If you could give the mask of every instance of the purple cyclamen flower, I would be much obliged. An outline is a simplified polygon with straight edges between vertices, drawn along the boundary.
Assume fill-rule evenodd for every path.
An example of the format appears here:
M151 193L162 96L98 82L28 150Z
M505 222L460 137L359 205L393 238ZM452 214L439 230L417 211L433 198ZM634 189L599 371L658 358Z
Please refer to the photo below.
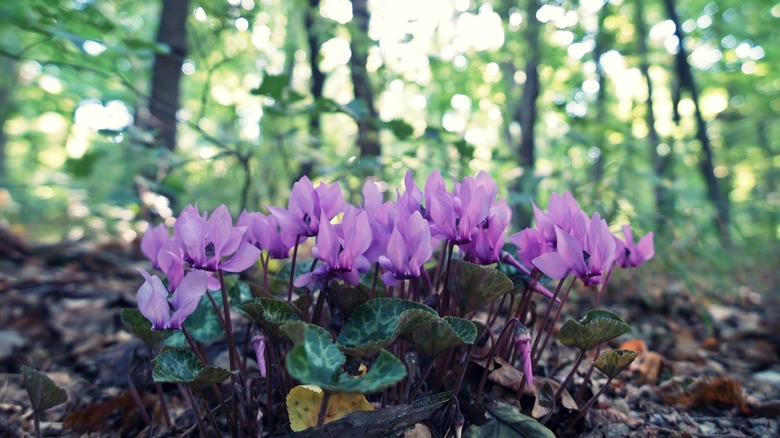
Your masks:
M601 283L603 275L611 269L614 260L615 244L614 239L605 221L596 213L591 220L587 233L581 243L575 237L556 226L557 244L557 251L544 254L534 259L532 263L546 275L551 278L560 279L572 274L581 279L586 286Z
M266 377L267 373L267 367L265 357L265 351L267 340L265 336L261 335L254 335L251 340L256 357L257 363L258 363L259 373L261 377Z
M216 271L220 269L230 272L240 272L248 268L258 260L261 251L242 239L246 227L233 227L232 218L226 206L221 205L208 217L204 212L204 216L197 216L197 210L184 210L177 220L174 226L174 235L181 243L184 254L184 260L190 262L194 268L210 271ZM232 256L229 260L222 262L222 257Z
M181 329L184 320L195 311L201 298L205 294L207 286L207 276L205 272L200 270L194 270L187 274L175 290L170 300L167 299L167 291L162 282L157 276L150 276L145 270L139 270L145 279L137 294L137 304L140 311L152 324L152 330L176 330Z
M156 269L160 268L158 257L159 252L164 245L172 239L168 229L165 225L161 223L154 227L147 230L147 231L141 239L140 248L143 254L152 262L152 266Z
M423 212L422 202L423 198L423 193L415 183L411 170L407 170L404 180L405 191L402 193L397 190L397 200L396 205L405 210L410 215L417 211Z
M653 232L649 233L640 239L638 243L634 242L633 234L630 225L623 225L623 232L626 241L621 240L615 236L615 242L617 246L615 254L616 261L622 268L632 267L636 267L653 258L654 252Z
M403 280L417 277L421 274L420 267L431 258L433 250L429 223L424 219L419 211L415 211L407 220L398 220L387 243L386 254L379 257L378 261L381 267L386 271L382 276L384 283L389 286L399 285Z
M297 278L294 284L298 287L314 285L329 277L340 278L352 285L358 285L360 278L360 274L370 270L370 263L363 254L371 244L372 236L367 214L353 207L345 213L339 228L341 232L341 237L336 229L323 214L320 219L319 230L316 243L312 250L312 255L326 263L327 267L319 266L313 271Z
M330 186L320 183L316 189L306 175L293 185L287 209L273 206L266 206L276 219L283 232L295 237L302 236L309 237L318 235L320 219L323 215L330 220L343 210L345 203L340 187L337 182Z
M439 173L434 171L429 179L433 179L431 184L426 184L426 200L431 223L431 232L451 242L460 245L470 242L478 224L485 220L489 213L493 200L489 197L492 192L492 188L482 182L478 182L473 178L465 178L460 185L456 186L455 194L451 194L444 189L443 181Z
M477 264L486 265L492 264L498 262L503 247L506 239L506 230L511 220L511 211L505 201L502 200L493 206L487 219L477 226L477 230L470 242L459 247L466 255L466 259Z
M557 227L572 235L578 240L582 238L586 231L588 219L587 215L580 209L570 192L566 191L562 196L555 193L551 195L548 207L548 212L543 211L533 202L534 215L537 229L542 239L542 246L540 249L540 255L556 250L557 246L557 237L555 229Z
M527 386L531 387L533 384L533 369L531 355L530 335L526 327L518 323L515 329L515 347L521 359L523 368L523 376Z
M246 230L242 238L252 244L261 250L267 250L270 258L275 259L285 259L289 256L289 252L294 245L295 237L288 234L282 234L274 216L268 216L255 212L249 213L244 210L237 221L237 227L245 226Z

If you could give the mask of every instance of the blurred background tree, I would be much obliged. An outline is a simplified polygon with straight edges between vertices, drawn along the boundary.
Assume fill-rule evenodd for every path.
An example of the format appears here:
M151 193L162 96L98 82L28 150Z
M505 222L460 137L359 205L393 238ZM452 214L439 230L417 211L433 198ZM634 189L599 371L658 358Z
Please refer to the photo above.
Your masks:
M529 223L531 198L543 205L552 191L571 190L582 204L599 210L616 225L630 220L642 233L655 228L664 267L700 265L729 277L746 276L756 261L777 266L780 231L780 148L779 4L774 1L644 0L161 0L155 1L33 0L0 4L0 221L31 240L41 242L88 238L135 239L147 220L171 219L185 204L197 201L206 209L226 202L236 214L241 208L260 209L263 204L284 204L292 183L304 174L313 179L338 180L355 195L368 175L386 188L396 187L406 169L412 169L420 182L433 168L458 178L485 169L495 177L515 211L515 230Z

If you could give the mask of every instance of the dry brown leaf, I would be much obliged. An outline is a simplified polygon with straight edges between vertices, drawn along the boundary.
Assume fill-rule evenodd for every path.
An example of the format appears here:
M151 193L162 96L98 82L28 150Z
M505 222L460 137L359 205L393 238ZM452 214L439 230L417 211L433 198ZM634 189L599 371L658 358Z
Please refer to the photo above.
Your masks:
M646 384L655 385L658 379L658 376L663 363L663 359L661 355L655 352L648 352L639 359L636 371L635 379L639 385Z
M552 379L542 377L534 379L534 392L536 397L531 415L536 418L544 417L551 409L543 407L539 403L540 398L538 395L541 391L545 383L549 382L555 393L561 385ZM564 407L570 410L579 410L579 408L573 397L569 394L567 390L564 390L561 396L560 404Z
M139 413L138 408L130 392L126 391L118 396L101 402L91 404L85 408L74 411L65 417L63 424L64 429L77 431L81 433L94 432L106 432L111 431L124 433L139 429L145 425ZM156 404L156 398L150 395L141 393L141 397L146 410Z
M743 394L741 385L734 379L730 377L717 377L713 378L706 377L695 380L688 389L690 397L690 407L695 407L710 406L720 404L739 407L744 414L749 411Z
M505 388L515 391L519 391L524 377L523 373L500 357L496 356L495 358L494 369L488 376L488 380L498 384Z

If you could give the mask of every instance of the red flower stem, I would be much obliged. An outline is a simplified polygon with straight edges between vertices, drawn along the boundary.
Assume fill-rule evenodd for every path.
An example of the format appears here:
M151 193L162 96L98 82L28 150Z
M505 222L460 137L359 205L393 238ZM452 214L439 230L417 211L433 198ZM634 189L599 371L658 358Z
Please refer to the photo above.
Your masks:
M585 351L581 349L571 370L556 392L555 393L553 399L556 400L560 397L564 390L575 374L585 356Z
M321 427L324 423L327 413L327 408L330 397L330 392L324 392L323 398L320 406L320 410L318 414L317 423L317 427Z
M496 320L500 312L500 310L505 302L507 297L511 294L511 290L503 294L501 299L496 308L491 307L491 313L488 318L488 322L487 326L492 327ZM514 300L514 296L511 303L510 301L510 308L511 310L511 305Z
M409 400L410 402L415 400L416 396L430 372L435 362L434 358L430 358L428 365L425 368L422 374L417 382L414 386L409 396Z
M191 392L189 388L179 383L179 389L184 395L193 410L196 420L198 428L202 437L208 436L207 432L203 423L202 422L202 415L194 400ZM219 433L216 430L215 433Z
M486 359L483 371L475 393L475 407L479 407L481 404L481 397L489 370L495 357L497 349L503 343L507 333L511 333L511 329L515 326L518 321L516 318L511 318L503 328L497 340L493 343Z
M434 288L432 288L432 293L437 290L441 282L441 276L442 267L444 266L447 254L447 246L446 248L447 243L443 241L442 246L441 255L439 261L436 266L434 277L435 281Z
M38 438L42 438L42 434L40 428L40 413L38 410L34 410L34 424L36 435Z
M318 324L321 317L323 311L325 298L328 291L329 278L327 278L324 283L321 289L317 299L316 306L314 312L310 321L313 324Z
M133 399L143 419L147 426L151 426L151 420L141 400L138 392L134 382L132 378L132 373L128 373L128 386L130 390Z
M560 316L563 306L567 299L574 283L576 279L572 279L566 291L556 312L552 321L551 327L554 327L558 320ZM552 330L546 332L545 338L539 350L534 364L537 364L550 339Z
M240 367L240 362L237 356L237 349L235 339L233 332L227 288L224 279L223 271L220 269L217 271L219 279L222 295L224 315L225 315L225 332L227 337L230 363L230 369L232 372L230 379L230 384L231 392L235 394L234 388L236 381L236 377L235 373ZM231 404L233 408L232 416L234 420L238 419L238 404L234 402ZM242 379L246 374L241 370ZM233 421L230 423L233 425L238 421ZM230 427L232 432L233 426Z
M291 269L288 287L288 302L292 302L292 295L293 287L295 272L295 267L299 245L299 241L300 235L296 235L295 243L291 263Z
M221 325L224 330L225 326L225 321L219 308L217 304L210 291L206 290L206 294L209 299Z
M167 406L161 384L160 382L155 382L155 386L158 396L163 414L168 429L171 429L171 420L169 410Z
M607 381L591 399L589 399L587 403L581 408L578 414L575 418L570 425L571 427L575 424L581 419L582 419L587 412L597 400L603 393L610 384L613 378L609 376Z
M559 281L552 298L548 304L546 311L535 337L534 343L532 347L531 354L532 359L536 352L539 342L541 338L541 335L545 328L546 324L551 312L553 307L565 281L565 277ZM535 368L537 362L536 360L532 361Z
M263 290L267 296L271 296L268 275L268 269L270 258L270 251L264 259L261 252L261 263L263 267Z
M584 378L583 382L580 386L575 396L575 400L578 404L584 395L585 390L595 367L595 359L591 364ZM601 351L602 345L600 344L597 349L594 356L596 358L598 357Z
M373 277L371 291L370 289L369 299L372 299L376 297L376 287L378 283L378 280L380 267L378 262L377 261L374 265L374 273Z
M448 281L450 273L451 267L451 263L453 255L454 243L450 242L447 247L447 253L445 273L443 280L443 291L439 307L440 311L439 313L443 316L450 315L452 314L450 307L450 292L448 286Z

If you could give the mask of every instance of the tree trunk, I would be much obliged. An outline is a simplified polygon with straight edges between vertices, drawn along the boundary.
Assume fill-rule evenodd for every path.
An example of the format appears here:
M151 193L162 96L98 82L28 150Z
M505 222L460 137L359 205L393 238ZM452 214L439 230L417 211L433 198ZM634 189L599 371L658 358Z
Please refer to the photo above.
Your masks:
M526 193L532 198L535 192L536 183L534 175L535 165L535 125L537 117L536 101L540 93L540 80L538 71L541 55L541 46L540 37L542 24L535 17L540 7L539 0L528 0L526 11L527 25L522 37L527 43L525 71L525 80L519 106L515 107L512 116L513 120L519 124L521 129L520 141L516 148L519 163L523 171L523 176L517 179L515 186L518 193ZM531 209L518 209L515 215L520 225L530 223Z
M370 17L367 6L367 0L352 0L353 12L353 21L350 27L351 35L350 48L352 53L350 61L351 78L353 83L355 99L363 103L366 110L366 115L358 118L358 144L361 158L378 157L381 153L381 146L379 140L379 131L377 127L378 114L374 104L374 95L367 70L366 65L370 41L368 34L368 27Z
M680 91L687 89L690 94L694 105L697 128L697 138L701 144L702 156L699 157L699 168L704 178L707 189L708 195L716 210L714 221L722 241L729 242L729 212L730 208L729 201L714 172L714 157L709 137L707 133L707 127L700 110L698 91L683 42L684 37L680 20L675 9L674 0L663 0L670 19L675 25L675 33L679 41L676 63L677 75L680 82Z
M319 67L319 53L321 46L320 39L317 33L317 17L319 17L319 12L320 0L309 0L309 6L305 12L304 21L304 32L306 32L306 38L309 56L309 65L311 73L310 91L315 102L322 98L325 80L325 75ZM319 111L312 111L309 115L308 125L309 129L308 135L313 148L319 148L321 141L321 120ZM308 157L302 164L299 173L298 179L304 176L311 176L313 169L313 161Z
M186 41L186 22L189 15L188 0L163 0L157 37L157 42L169 48L167 53L157 52L154 57L150 98L148 113L141 115L139 125L146 129L150 129L156 132L155 138L170 150L174 150L176 146L176 136L177 128L176 113L179 108L179 87L182 71L182 64L187 52Z
M4 57L0 57L0 182L3 182L7 177L6 151L7 135L5 129L5 124L11 113L13 104L11 97L12 91L16 83L16 75L15 70L16 62L10 58Z
M635 19L635 24L639 36L637 41L638 45L637 49L640 60L639 68L647 87L646 112L646 122L648 129L648 139L652 160L655 179L654 184L654 191L656 210L656 229L663 230L666 226L668 221L674 214L674 207L675 203L673 194L664 184L672 179L672 150L664 155L660 154L658 148L661 142L660 137L655 125L653 85L649 73L647 38L648 34L644 18L643 0L636 0Z
M599 10L597 32L595 36L595 43L593 53L594 61L596 65L597 79L599 87L596 98L596 110L595 121L598 132L596 136L596 146L599 150L599 156L595 158L591 170L591 176L593 187L593 200L598 199L600 196L604 173L606 157L606 140L604 122L606 115L606 77L601 59L602 56L605 52L607 45L604 24L607 15L609 3L604 3Z

